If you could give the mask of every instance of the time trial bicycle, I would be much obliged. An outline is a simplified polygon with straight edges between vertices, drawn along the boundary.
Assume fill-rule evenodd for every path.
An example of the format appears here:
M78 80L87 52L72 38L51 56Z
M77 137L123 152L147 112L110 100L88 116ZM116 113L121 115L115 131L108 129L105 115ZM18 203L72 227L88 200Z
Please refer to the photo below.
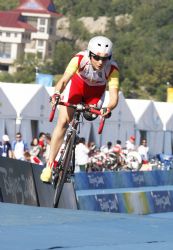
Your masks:
M52 184L55 190L54 196L53 205L54 208L58 207L58 205L64 184L64 183L73 181L72 180L72 176L74 175L75 165L75 150L77 139L77 135L79 132L79 124L81 123L81 119L82 115L84 112L88 112L91 114L101 115L101 113L99 109L85 104L73 104L66 102L60 102L56 103L56 101L52 108L49 119L50 123L53 120L57 105L62 105L64 106L73 108L74 110L73 118L67 130L66 134L64 138L63 146L61 147L59 155L60 155L58 160L54 165L52 172ZM104 126L105 121L105 117L101 117L99 126L98 131L99 134L101 134Z

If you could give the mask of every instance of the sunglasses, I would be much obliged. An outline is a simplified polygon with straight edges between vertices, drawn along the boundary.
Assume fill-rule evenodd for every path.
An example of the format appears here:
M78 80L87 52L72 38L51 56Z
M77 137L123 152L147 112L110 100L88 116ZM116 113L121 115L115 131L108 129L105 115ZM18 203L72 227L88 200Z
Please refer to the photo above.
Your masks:
M95 53L90 53L90 56L94 58L94 60L99 61L99 60L104 61L110 60L111 56L105 57L104 57L97 55L93 54Z

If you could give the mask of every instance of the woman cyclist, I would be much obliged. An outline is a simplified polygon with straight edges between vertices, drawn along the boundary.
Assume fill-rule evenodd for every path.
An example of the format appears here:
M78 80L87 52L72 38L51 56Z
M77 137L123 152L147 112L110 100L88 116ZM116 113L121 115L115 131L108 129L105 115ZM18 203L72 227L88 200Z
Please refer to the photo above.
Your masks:
M109 102L106 108L101 109L102 116L108 116L111 111L115 108L118 102L119 71L118 67L116 63L112 58L112 42L107 38L103 36L96 36L89 41L87 50L80 52L73 57L69 63L61 79L57 83L55 87L55 91L52 97L52 104L54 104L57 97L62 101L67 102L74 104L83 103L94 105L101 108L104 98L106 87L108 84L109 94ZM53 165L58 152L62 144L68 125L71 121L73 117L74 110L72 108L64 106L60 106L58 119L56 127L54 129L52 136L50 150L49 159L46 166L43 170L40 177L43 182L51 182L52 169Z

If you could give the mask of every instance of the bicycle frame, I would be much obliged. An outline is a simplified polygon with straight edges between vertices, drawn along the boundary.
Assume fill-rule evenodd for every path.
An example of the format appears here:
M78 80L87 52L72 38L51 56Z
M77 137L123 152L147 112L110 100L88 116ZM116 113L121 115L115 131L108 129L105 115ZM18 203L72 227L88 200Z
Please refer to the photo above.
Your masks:
M57 207L59 202L64 183L68 180L68 173L70 176L69 180L74 172L75 166L75 156L76 138L78 126L80 122L81 113L88 111L91 113L99 115L102 113L96 108L89 106L85 104L73 104L62 102L60 102L59 105L63 105L74 109L74 113L73 118L67 130L66 135L64 142L65 147L60 156L60 158L58 162L58 166L54 169L55 176L53 186L54 184L55 189L55 193L54 198L53 207ZM50 115L50 120L52 121L53 119L57 104L55 104ZM102 131L104 125L103 121L101 125L103 127L98 129ZM70 164L71 162L72 160L72 164Z

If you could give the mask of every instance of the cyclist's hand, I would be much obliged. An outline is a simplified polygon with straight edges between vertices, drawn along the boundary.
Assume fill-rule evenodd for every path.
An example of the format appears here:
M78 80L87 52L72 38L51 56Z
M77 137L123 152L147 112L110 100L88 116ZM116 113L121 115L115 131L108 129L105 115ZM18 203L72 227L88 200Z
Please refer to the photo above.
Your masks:
M102 108L101 111L101 113L102 117L109 118L111 117L111 110L110 109L105 107L106 108Z
M53 107L55 104L58 105L60 98L60 94L56 93L54 94L50 97L50 102Z

